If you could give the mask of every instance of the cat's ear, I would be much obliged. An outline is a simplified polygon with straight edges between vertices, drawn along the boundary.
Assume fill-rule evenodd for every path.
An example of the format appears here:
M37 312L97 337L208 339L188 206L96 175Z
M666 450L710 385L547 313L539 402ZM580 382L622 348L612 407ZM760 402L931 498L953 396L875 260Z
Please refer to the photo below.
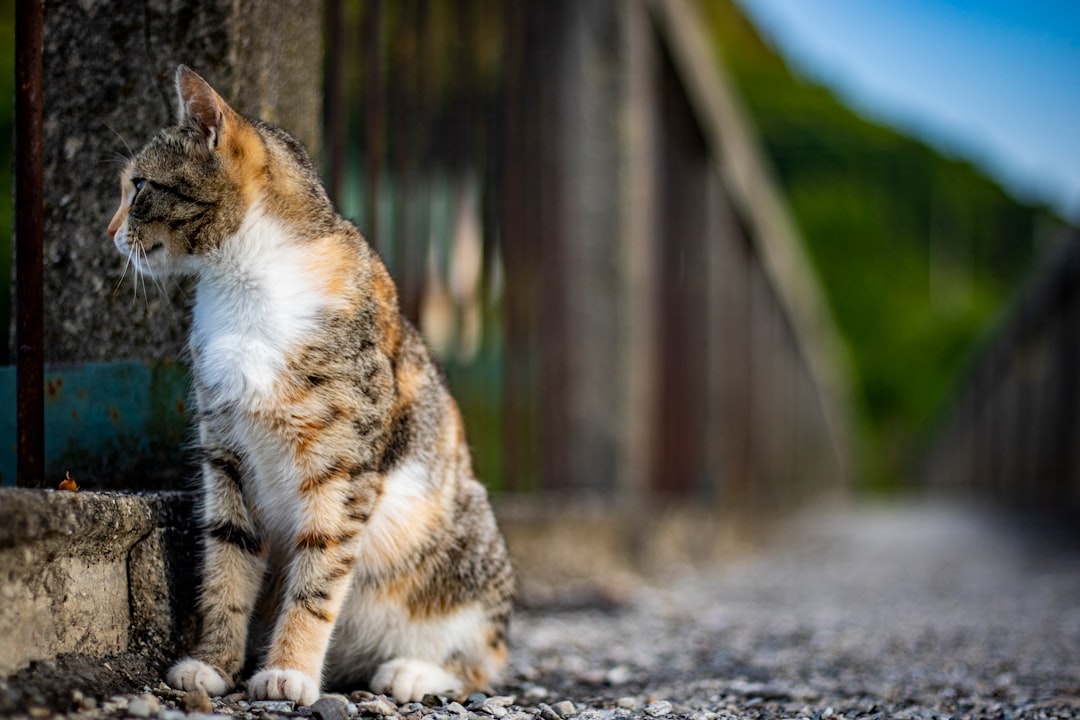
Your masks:
M203 78L186 66L180 65L177 69L175 79L178 98L178 120L180 124L192 124L203 132L209 149L216 150L222 141L226 131L230 110L227 104Z

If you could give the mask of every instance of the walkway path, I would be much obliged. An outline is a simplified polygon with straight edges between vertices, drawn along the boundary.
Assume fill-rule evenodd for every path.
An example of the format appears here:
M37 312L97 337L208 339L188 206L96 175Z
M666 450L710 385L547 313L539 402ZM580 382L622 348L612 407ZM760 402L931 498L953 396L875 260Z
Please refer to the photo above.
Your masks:
M870 508L804 519L789 529L780 550L765 553L710 577L676 572L660 588L643 591L621 612L525 613L517 622L519 669L535 674L555 699L569 698L581 706L610 709L620 704L647 709L651 700L669 701L676 714L698 718L869 717L1080 717L1080 530L1070 537L987 514L933 505Z

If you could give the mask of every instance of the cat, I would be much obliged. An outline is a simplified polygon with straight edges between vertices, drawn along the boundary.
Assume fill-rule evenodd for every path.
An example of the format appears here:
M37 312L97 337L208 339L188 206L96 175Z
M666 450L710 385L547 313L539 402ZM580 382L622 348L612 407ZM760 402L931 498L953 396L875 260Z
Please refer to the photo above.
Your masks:
M247 683L251 697L313 704L324 687L363 683L404 703L429 693L456 696L490 686L505 665L514 580L510 560L483 486L474 478L461 415L419 333L399 312L396 290L386 268L355 227L336 213L302 145L283 130L235 112L203 78L182 64L177 70L178 124L159 131L121 173L121 204L107 229L117 249L140 273L154 277L194 275L195 291L189 346L202 475L201 526L204 557L199 605L202 623L198 646L165 675L172 687L221 695L237 684L260 591L274 593L275 612L262 666Z

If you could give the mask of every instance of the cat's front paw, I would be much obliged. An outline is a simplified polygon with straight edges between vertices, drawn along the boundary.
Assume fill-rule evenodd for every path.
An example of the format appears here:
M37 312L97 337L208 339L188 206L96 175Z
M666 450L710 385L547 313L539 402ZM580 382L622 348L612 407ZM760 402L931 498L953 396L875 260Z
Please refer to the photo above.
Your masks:
M188 691L203 689L210 696L223 696L228 688L226 681L216 670L206 663L194 658L188 657L175 664L166 674L167 683L174 689Z
M373 692L390 695L399 703L419 701L427 694L452 696L460 695L464 689L460 679L438 666L421 660L399 658L382 664L376 672L371 682Z
M255 699L270 700L290 700L305 706L309 706L315 703L320 696L319 684L309 676L299 670L274 668L267 668L255 674L248 683L249 692Z

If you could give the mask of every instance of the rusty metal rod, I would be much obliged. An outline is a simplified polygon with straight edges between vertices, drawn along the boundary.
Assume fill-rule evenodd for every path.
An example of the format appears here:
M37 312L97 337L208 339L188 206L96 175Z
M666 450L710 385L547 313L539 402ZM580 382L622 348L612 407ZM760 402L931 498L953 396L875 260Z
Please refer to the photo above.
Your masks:
M39 487L44 481L44 378L43 315L43 121L42 55L43 0L17 0L16 15L15 164L15 278L17 405L17 484L21 487Z
M327 53L324 98L324 123L325 133L327 190L331 198L340 210L343 200L342 195L347 157L348 108L345 90L345 69L349 60L346 45L345 33L346 29L344 9L341 0L329 0L326 5L327 25Z
M362 33L362 41L365 52L365 59L363 80L365 84L365 159L364 186L365 192L364 235L377 250L382 239L379 235L379 215L378 208L380 171L382 162L382 150L384 139L384 111L382 99L383 92L381 58L382 0L370 0L365 5Z

